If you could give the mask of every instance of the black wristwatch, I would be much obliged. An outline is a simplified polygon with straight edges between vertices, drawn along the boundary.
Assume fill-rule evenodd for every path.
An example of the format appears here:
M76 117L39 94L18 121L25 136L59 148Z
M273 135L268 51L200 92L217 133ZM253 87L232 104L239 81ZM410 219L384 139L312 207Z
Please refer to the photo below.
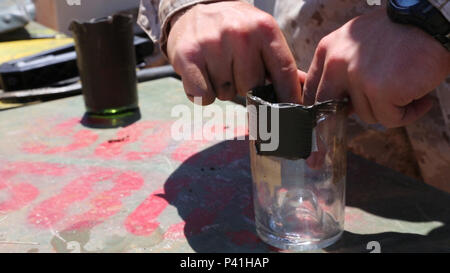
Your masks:
M388 0L387 12L390 19L395 22L399 23L415 25L431 35L444 45L443 46L450 51L450 23L439 10L426 0Z

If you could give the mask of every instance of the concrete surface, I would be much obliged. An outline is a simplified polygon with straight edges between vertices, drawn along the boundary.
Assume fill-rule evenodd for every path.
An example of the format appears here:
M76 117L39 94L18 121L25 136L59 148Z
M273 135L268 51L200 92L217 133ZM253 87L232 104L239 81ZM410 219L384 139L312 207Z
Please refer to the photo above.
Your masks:
M248 146L247 141L175 141L170 138L170 126L179 119L171 116L173 105L184 105L192 110L193 105L186 99L180 82L171 78L139 84L142 119L129 127L116 129L89 129L79 123L85 111L81 96L0 112L0 235L0 252L268 252L279 251L260 241L255 233L253 214ZM370 252L373 244L379 243L381 252L406 251L450 251L450 195L354 155L349 155L346 219L346 231L340 242L322 251L329 252ZM232 103L219 102L215 105L226 106Z

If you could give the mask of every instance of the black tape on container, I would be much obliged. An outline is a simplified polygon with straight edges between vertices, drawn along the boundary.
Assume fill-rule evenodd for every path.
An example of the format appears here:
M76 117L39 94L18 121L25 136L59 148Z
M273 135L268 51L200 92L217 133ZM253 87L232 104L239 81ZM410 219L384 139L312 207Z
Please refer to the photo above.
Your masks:
M328 101L316 104L312 106L307 106L291 103L277 103L277 99L275 93L273 85L267 85L267 86L255 88L247 94L247 105L250 116L250 134L255 140L256 150L259 155L268 156L274 156L291 159L305 159L309 157L312 151L313 145L313 131L317 124L318 117L324 113L335 112L345 105L347 101ZM264 149L275 140L271 139L265 139L261 136L260 119L265 116L267 122L265 130L273 136L272 128L277 122L279 131L277 135L278 137L278 146L274 149ZM272 121L272 111L278 111L278 121L276 121ZM261 112L266 110L266 114Z

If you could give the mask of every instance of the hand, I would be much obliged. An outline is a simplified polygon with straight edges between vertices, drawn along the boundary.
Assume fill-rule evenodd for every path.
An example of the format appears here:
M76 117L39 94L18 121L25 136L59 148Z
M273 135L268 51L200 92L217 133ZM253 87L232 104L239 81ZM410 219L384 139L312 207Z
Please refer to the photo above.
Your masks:
M171 28L168 39L167 50L169 59L175 70L182 78L186 94L191 101L196 97L202 97L202 104L207 105L213 103L216 97L221 100L232 100L237 94L244 95L250 90L255 87L264 85L267 77L273 82L280 102L300 102L301 96L301 85L298 78L305 78L304 73L297 70L296 64L284 37L275 20L272 16L248 4L238 1L226 1L207 4L198 4L183 14L174 17L171 23Z
M355 18L339 29L333 32L321 40L317 49L305 83L303 98L303 103L310 105L317 101L323 101L328 99L349 96L354 110L362 120L368 123L379 123L387 127L395 127L404 126L413 122L425 114L432 107L432 101L427 95L443 81L450 73L450 53L430 35L415 27L397 24L390 21L384 10L378 10L372 13Z

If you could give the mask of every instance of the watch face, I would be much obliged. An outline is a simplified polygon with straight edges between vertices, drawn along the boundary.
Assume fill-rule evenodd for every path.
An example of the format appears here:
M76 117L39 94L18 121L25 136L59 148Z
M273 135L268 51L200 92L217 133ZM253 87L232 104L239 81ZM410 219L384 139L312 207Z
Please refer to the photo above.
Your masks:
M407 8L407 7L411 7L421 2L419 1L421 0L394 0L395 3L399 6Z

